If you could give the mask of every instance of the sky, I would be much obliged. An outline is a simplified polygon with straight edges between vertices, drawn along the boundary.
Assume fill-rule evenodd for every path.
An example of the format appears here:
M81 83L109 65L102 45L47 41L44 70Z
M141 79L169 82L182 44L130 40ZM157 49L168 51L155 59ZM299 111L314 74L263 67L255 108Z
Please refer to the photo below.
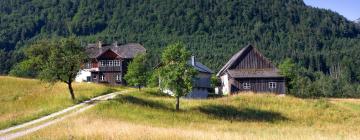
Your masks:
M315 7L329 9L338 13L342 15L348 19L353 21L360 18L360 0L304 0L305 4L310 6Z

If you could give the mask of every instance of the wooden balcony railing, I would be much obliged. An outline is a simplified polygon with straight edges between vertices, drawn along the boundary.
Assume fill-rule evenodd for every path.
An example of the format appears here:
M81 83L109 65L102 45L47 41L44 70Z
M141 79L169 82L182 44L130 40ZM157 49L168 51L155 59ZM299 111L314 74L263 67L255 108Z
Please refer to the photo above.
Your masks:
M109 66L101 67L100 65L99 70L100 71L122 71L121 66Z

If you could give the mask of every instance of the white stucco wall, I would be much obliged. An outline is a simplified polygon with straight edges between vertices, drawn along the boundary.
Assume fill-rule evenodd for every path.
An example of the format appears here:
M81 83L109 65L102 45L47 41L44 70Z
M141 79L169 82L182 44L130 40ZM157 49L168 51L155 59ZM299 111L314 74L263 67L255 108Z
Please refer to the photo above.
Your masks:
M167 89L160 89L163 93L170 94L168 95L174 96L174 94L171 90Z
M221 87L221 91L223 95L228 95L230 93L230 89L229 80L228 74L225 74L220 77L222 83Z
M79 82L80 83L86 81L87 81L87 77L90 76L91 76L91 72L88 70L80 70L78 73L78 74L75 79L75 82Z

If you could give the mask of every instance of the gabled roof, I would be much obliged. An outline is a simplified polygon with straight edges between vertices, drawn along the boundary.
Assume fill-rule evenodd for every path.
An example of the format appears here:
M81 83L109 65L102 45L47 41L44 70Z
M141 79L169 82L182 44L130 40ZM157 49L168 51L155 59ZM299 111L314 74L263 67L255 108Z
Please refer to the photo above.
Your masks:
M192 65L192 60L188 60L187 63L189 65L194 67L197 71L205 73L209 73L212 74L213 72L211 69L201 63L197 61L195 61L195 65L196 66ZM154 68L154 69L158 68L164 64L162 63L157 64Z
M134 58L136 54L141 53L145 53L146 51L146 49L141 45L137 43L132 43L120 45L116 43L112 44L88 44L88 46L86 48L86 52L90 58L96 58L98 57L107 51L110 50L115 53L119 55L119 57L124 58Z
M270 61L263 56L262 55L253 45L250 44L241 49L241 50L231 57L231 58L221 69L217 74L216 76L220 76L224 74L226 72L228 72L231 77L273 77L280 77L282 76L278 74L278 70L274 67ZM229 70L229 68L235 64L237 60L241 58L243 56L248 54L246 53L250 51L248 50L252 50L258 53L263 59L265 61L273 67L275 68L273 69L259 69L248 71L250 70Z
M210 74L214 72L206 66L201 63L196 61L195 64L196 65L192 65L192 63L190 59L188 62L187 60L187 64L191 65L197 70L197 71L206 73L210 73Z

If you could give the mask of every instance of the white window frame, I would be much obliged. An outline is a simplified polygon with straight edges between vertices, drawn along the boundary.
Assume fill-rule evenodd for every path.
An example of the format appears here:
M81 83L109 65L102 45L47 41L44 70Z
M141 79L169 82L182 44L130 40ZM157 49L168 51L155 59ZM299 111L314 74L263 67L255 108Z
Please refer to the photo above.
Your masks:
M108 60L108 64L110 67L114 66L114 62L112 60Z
M86 66L86 70L87 69L93 68L91 66L91 62L87 62L85 68Z
M116 81L121 81L121 74L117 74L116 77Z
M242 83L243 90L244 89L251 89L251 85L250 82L246 82Z
M105 75L101 74L100 77L100 81L105 81Z
M103 67L107 66L106 65L106 61L102 60L100 62L100 66Z
M120 60L114 60L114 66L120 66Z
M269 88L272 89L276 89L276 85L277 87L276 82L269 82Z

